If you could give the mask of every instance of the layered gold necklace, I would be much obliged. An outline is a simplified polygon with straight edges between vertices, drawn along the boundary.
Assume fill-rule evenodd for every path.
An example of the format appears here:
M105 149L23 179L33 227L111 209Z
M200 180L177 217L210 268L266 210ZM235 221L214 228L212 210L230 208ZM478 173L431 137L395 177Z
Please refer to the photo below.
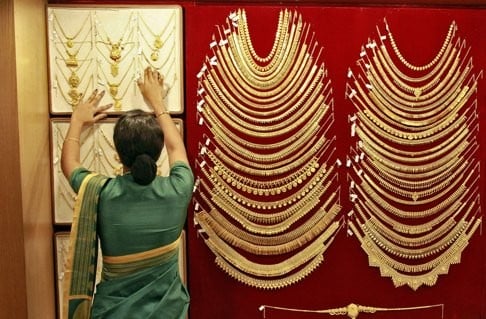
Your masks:
M329 137L333 122L333 100L330 82L320 56L321 51L311 34L310 27L297 12L286 10L280 12L274 43L267 56L260 55L254 46L245 10L240 9L230 14L225 25L219 26L210 46L212 56L207 57L198 79L198 116L204 125L204 131L199 144L199 155L196 162L197 186L195 193L195 221L206 244L215 257L216 264L230 276L247 285L263 289L278 289L302 280L322 262L325 250L329 247L341 226L337 173L335 167L335 137Z
M460 263L461 254L481 223L479 193L478 118L476 96L478 76L473 74L472 60L461 39L456 39L457 24L452 22L441 47L435 57L424 65L415 65L403 56L389 25L385 25L386 33L382 34L377 27L379 41L371 39L362 51L356 67L348 71L347 97L354 105L356 112L351 117L352 135L358 139L358 147L351 149L350 197L354 205L348 221L348 225L369 258L369 266L378 267L382 276L391 277L395 286L407 285L415 290L423 285L434 286L440 274L447 274L450 265Z

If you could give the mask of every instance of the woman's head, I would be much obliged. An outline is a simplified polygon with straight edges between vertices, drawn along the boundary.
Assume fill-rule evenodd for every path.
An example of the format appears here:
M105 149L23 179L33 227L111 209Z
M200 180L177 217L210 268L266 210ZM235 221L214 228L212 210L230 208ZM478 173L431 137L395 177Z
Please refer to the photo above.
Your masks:
M115 126L114 131L114 141L117 152L123 165L129 168L134 179L139 184L146 185L152 182L156 175L157 171L157 167L156 163L161 153L163 147L164 139L163 133L157 121L152 115L138 109L129 111L120 117Z

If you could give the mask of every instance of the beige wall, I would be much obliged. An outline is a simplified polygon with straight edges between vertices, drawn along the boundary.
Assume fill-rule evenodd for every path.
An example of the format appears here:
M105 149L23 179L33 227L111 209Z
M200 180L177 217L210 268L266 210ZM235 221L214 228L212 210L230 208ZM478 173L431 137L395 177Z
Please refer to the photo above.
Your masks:
M55 315L54 273L50 184L49 133L49 120L47 90L47 70L45 23L45 0L1 0L0 5L0 84L0 148L2 164L0 166L0 203L1 211L0 234L0 281L1 285L0 318L33 319L54 319Z
M53 241L52 227L50 172L49 141L49 121L46 34L46 17L45 10L46 2L42 0L15 0L14 4L17 81L17 94L19 125L22 201L26 274L28 318L55 318L54 288Z

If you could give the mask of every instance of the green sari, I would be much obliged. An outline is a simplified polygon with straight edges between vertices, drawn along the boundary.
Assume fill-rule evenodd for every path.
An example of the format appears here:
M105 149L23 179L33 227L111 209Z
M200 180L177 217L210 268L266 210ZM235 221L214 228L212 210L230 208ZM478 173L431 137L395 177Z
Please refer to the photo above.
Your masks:
M97 197L97 223L94 227L99 237L103 254L103 268L101 282L97 285L89 315L85 317L72 316L68 318L115 319L148 319L152 318L177 319L186 319L189 302L189 294L180 277L178 260L180 236L187 216L187 209L192 193L194 179L191 170L186 164L180 162L172 165L169 176L162 177L158 176L150 185L142 186L135 183L130 175L118 176L109 180ZM82 167L73 172L70 181L73 188L81 198L83 185L90 175L89 171ZM87 292L81 307L86 308L91 300ZM83 201L87 200L85 195Z

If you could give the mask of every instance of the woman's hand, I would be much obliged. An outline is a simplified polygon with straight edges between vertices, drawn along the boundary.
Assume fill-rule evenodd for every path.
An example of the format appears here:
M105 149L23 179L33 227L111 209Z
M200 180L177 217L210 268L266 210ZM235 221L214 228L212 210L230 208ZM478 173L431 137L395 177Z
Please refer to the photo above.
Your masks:
M92 124L106 117L108 115L104 112L112 106L112 104L108 104L103 106L99 106L100 101L104 95L105 91L98 92L96 88L86 101L82 100L80 102L76 107L72 114L71 119L72 124L76 123L77 124L83 126L87 124Z
M137 82L139 88L146 102L156 113L165 110L163 103L163 96L162 94L164 85L164 81L162 75L157 71L149 67L144 70L143 78L141 77Z

